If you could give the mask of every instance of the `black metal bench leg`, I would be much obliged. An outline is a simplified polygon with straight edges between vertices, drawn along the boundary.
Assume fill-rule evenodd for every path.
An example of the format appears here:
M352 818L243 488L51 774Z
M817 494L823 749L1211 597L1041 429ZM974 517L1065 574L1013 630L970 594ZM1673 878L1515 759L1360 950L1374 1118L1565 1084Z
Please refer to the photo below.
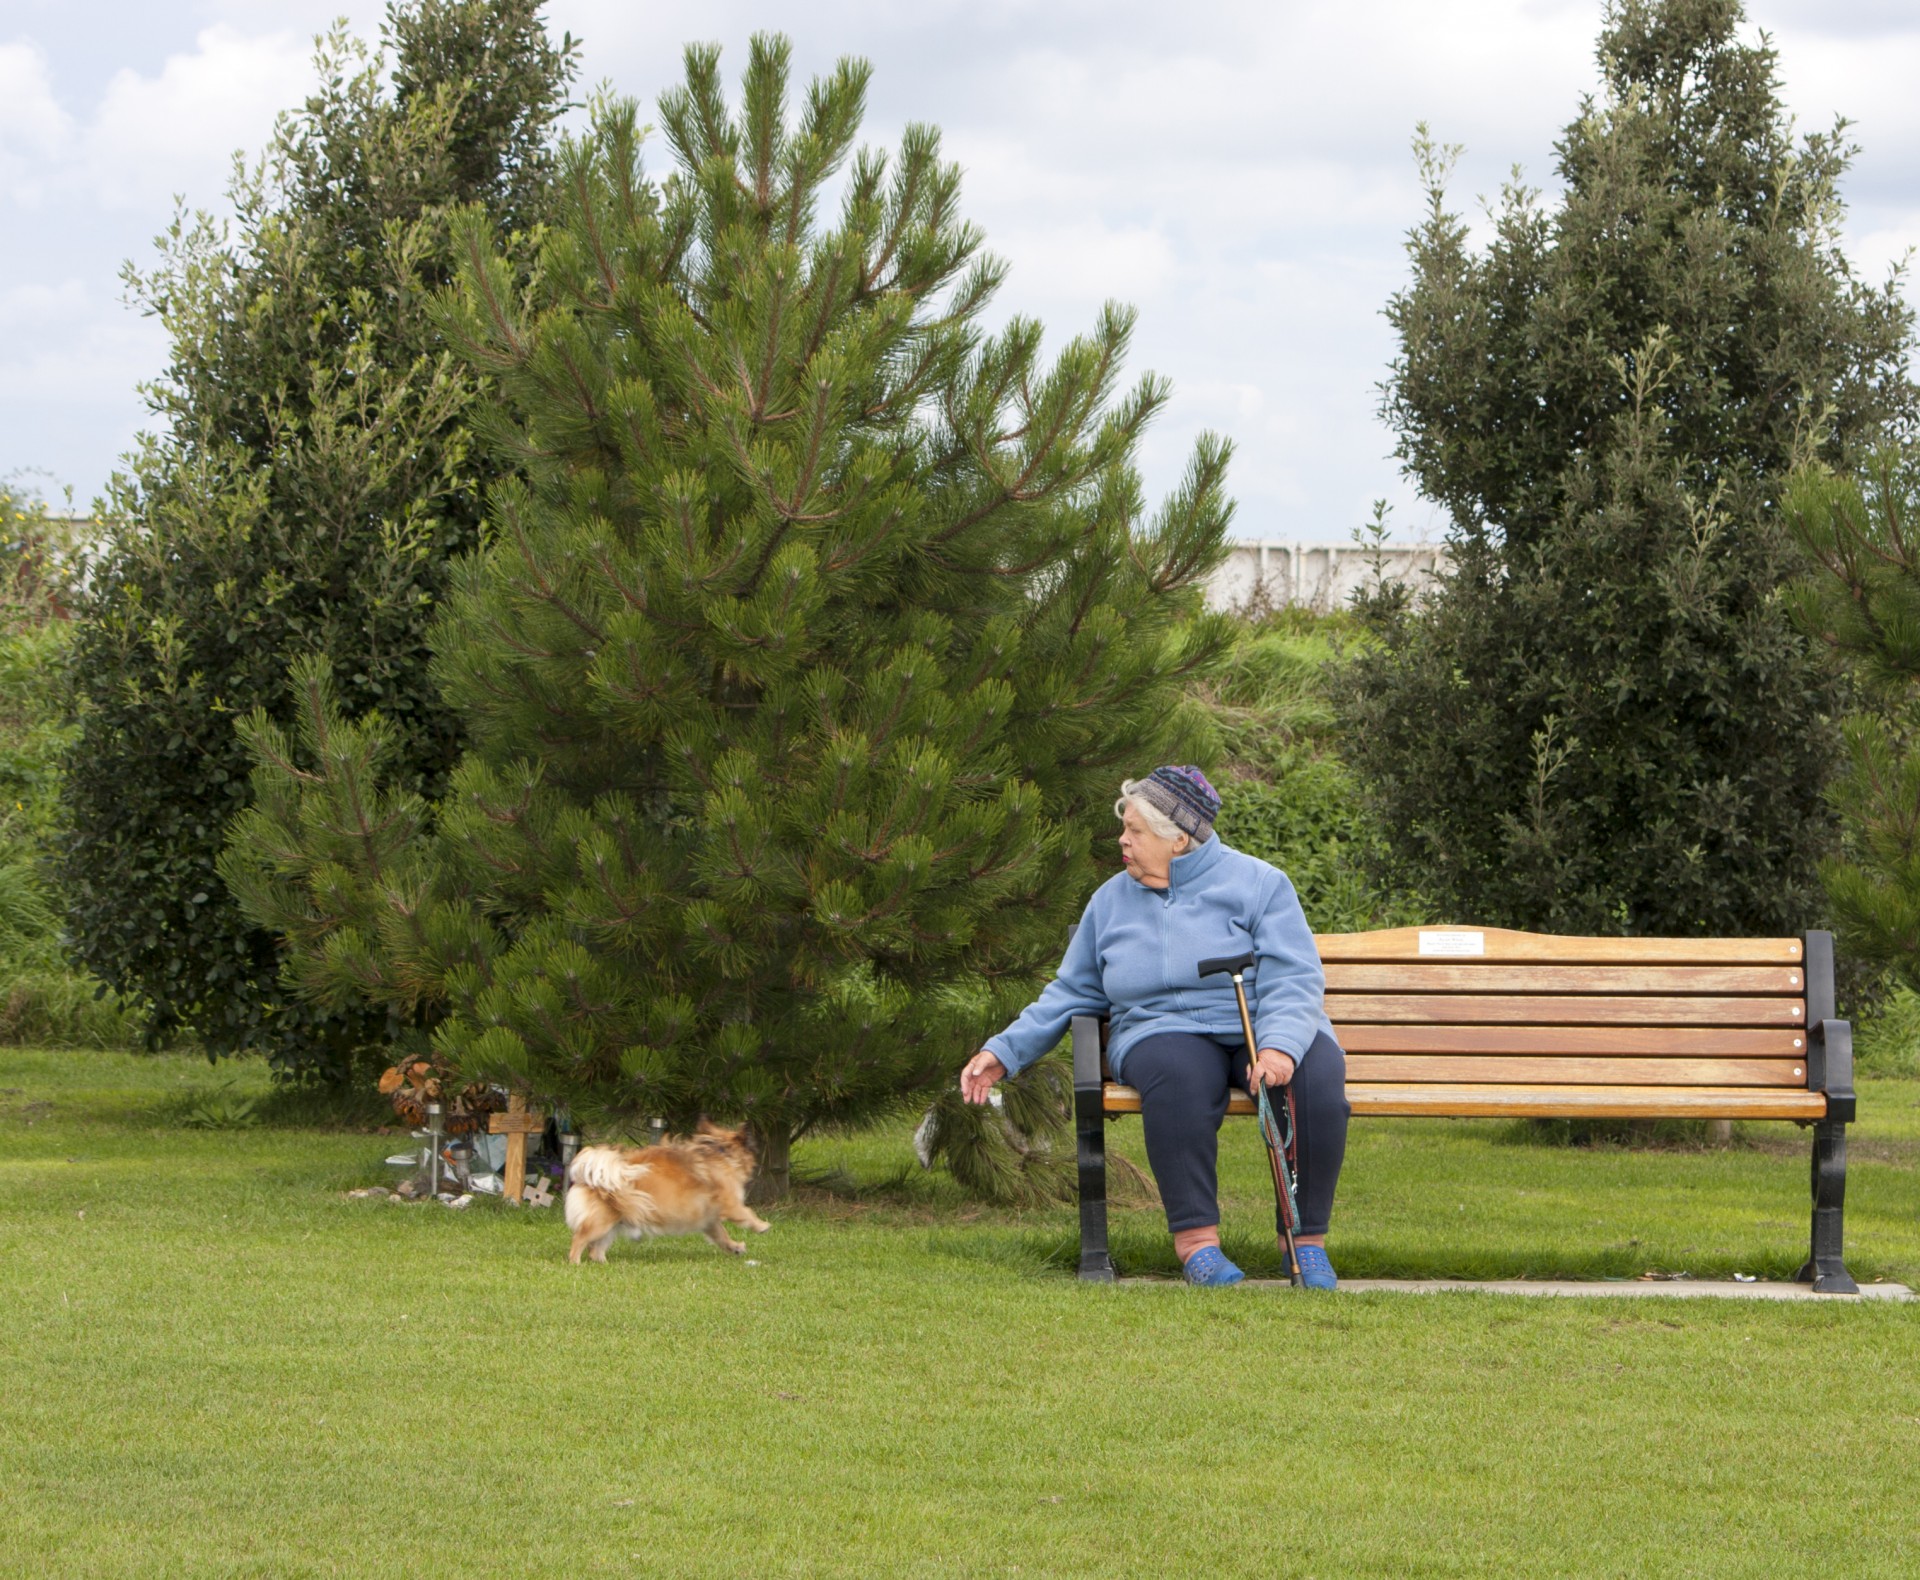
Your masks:
M1079 1277L1085 1281L1112 1282L1117 1277L1109 1254L1104 1146L1104 1117L1097 1112L1090 1117L1078 1115L1078 1156L1080 1215L1080 1246Z
M1857 1115L1857 1098L1854 1090L1851 1026L1835 1016L1833 938L1827 931L1810 931L1806 936L1808 1088L1826 1095L1826 1116L1814 1123L1811 1168L1812 1211L1809 1259L1796 1277L1822 1293L1857 1293L1858 1286L1843 1264L1843 1219L1846 1161L1846 1125Z
M1080 1228L1079 1278L1094 1282L1114 1282L1116 1276L1109 1252L1108 1239L1104 1116L1098 1021L1090 1017L1076 1017L1072 1023Z
M1846 1156L1846 1125L1843 1121L1825 1120L1815 1122L1811 1169L1812 1205L1810 1258L1797 1275L1798 1281L1811 1284L1817 1293L1857 1294L1858 1287L1843 1263L1843 1220Z

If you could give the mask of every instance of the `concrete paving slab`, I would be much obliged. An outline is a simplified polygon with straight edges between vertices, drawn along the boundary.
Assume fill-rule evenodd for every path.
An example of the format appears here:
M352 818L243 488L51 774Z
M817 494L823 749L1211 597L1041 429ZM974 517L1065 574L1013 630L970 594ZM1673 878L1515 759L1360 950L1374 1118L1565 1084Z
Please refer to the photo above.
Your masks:
M1676 1279L1611 1281L1342 1279L1340 1289L1349 1292L1384 1292L1422 1294L1458 1292L1542 1296L1621 1298L1711 1298L1818 1302L1857 1302L1863 1300L1912 1301L1913 1289L1893 1282L1863 1285L1857 1295L1816 1294L1808 1285L1787 1282ZM1285 1290L1292 1287L1282 1280L1247 1280L1245 1286Z

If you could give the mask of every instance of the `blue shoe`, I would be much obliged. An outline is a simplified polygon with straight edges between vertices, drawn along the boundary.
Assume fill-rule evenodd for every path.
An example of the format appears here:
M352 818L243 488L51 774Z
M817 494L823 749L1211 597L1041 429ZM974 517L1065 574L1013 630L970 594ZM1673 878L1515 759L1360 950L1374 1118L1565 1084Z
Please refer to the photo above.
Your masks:
M1199 1287L1226 1287L1242 1282L1244 1273L1227 1258L1218 1246L1205 1246L1186 1259L1184 1275L1187 1282Z
M1299 1269L1303 1286L1310 1289L1332 1290L1338 1287L1337 1277L1324 1248L1318 1245L1297 1245L1296 1250Z

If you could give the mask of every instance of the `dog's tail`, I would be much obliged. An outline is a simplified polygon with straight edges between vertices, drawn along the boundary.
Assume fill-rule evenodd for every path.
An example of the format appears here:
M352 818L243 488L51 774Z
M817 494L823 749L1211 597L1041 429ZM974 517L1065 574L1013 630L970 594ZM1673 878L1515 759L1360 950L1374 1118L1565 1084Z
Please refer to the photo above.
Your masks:
M567 1171L567 1183L611 1194L616 1193L628 1186L631 1166L617 1148L595 1146L586 1148L576 1154Z
M588 1147L577 1153L568 1170L565 1216L569 1229L578 1229L587 1209L587 1192L605 1199L623 1221L639 1228L650 1224L656 1216L653 1203L642 1183L650 1165L632 1162L616 1147Z

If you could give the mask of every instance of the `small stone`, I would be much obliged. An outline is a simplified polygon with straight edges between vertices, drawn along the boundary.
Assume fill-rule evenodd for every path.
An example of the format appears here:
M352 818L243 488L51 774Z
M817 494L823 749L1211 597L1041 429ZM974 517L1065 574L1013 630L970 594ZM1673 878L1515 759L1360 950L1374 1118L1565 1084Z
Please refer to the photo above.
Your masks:
M440 1198L445 1206L453 1210L461 1210L466 1208L471 1204L473 1197L471 1193L465 1193L455 1197L444 1197Z

